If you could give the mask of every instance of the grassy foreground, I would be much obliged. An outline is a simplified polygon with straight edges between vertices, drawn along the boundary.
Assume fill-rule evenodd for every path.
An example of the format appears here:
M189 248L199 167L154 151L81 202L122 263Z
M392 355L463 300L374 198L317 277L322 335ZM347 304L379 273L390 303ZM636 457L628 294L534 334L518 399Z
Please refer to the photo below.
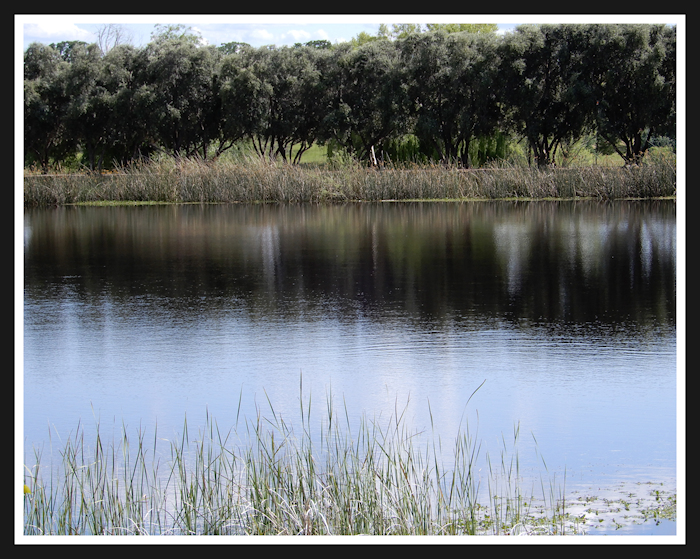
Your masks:
M113 174L27 174L24 178L24 206L51 206L82 203L118 202L203 203L266 202L322 202L448 199L452 200L525 198L530 199L555 198L593 198L602 199L671 197L676 195L676 158L659 157L642 166L633 168L600 166L551 168L543 170L506 164L483 169L461 169L443 166L425 166L373 169L357 164L304 166L264 162L253 158L243 162L224 160L213 161L165 159L137 164Z
M539 495L527 494L519 487L518 461L505 446L496 461L486 456L488 487L481 487L481 474L474 471L480 448L466 430L455 438L450 469L443 468L439 438L419 445L421 434L407 431L400 409L385 425L363 419L357 432L351 436L349 417L337 418L331 403L322 422L311 421L310 400L300 402L300 426L297 431L270 406L269 416L244 422L244 429L222 433L214 419L207 417L206 428L191 439L186 425L179 441L163 441L155 431L151 437L141 430L131 439L124 425L121 440L104 441L99 429L89 443L82 427L61 446L59 464L44 464L39 450L25 466L24 535L384 535L573 534L582 532L581 519L568 515L563 493L550 481L537 488ZM515 428L513 444L517 444L518 432Z

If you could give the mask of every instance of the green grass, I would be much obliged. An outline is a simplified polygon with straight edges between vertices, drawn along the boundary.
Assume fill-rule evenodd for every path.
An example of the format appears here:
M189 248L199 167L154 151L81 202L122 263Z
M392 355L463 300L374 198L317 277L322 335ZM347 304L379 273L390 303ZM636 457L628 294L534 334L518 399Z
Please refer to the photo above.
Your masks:
M515 530L553 534L579 533L580 524L565 515L565 504L551 483L542 484L542 496L522 491L515 450L518 434L516 429L512 448L505 446L499 459L485 455L489 466L488 497L484 499L479 475L475 470L481 449L466 427L454 438L449 468L444 467L440 437L436 434L410 432L399 408L388 422L379 423L363 417L354 433L346 410L338 416L329 399L322 421L311 417L311 399L302 399L300 383L299 414L295 427L271 407L252 419L240 419L230 430L222 431L214 418L208 417L204 428L193 437L185 420L183 432L177 440L165 441L155 428L151 435L140 429L131 435L125 425L121 437L107 444L97 424L95 436L88 441L81 426L61 447L57 463L45 464L42 452L37 450L25 466L24 523L24 535L450 535L509 534Z

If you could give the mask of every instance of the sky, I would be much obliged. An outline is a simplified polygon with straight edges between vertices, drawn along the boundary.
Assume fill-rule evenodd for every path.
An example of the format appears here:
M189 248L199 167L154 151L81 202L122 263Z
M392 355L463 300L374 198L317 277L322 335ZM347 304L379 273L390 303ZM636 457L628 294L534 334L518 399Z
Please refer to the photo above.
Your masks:
M15 29L16 49L21 47L21 53L33 42L48 44L62 41L79 40L90 43L96 41L96 32L102 26L109 23L118 24L127 32L133 45L142 46L149 42L156 24L184 24L199 32L206 43L216 46L228 42L244 42L256 47L267 45L283 46L315 40L327 40L332 43L348 41L362 32L375 35L381 23L442 23L447 22L470 23L498 23L500 33L508 32L521 23L563 23L568 22L589 23L602 21L638 23L673 23L681 19L682 14L666 16L635 14L621 16L597 15L515 14L511 15L497 14L390 14L386 15L376 14L279 14L214 14L173 14L97 15L63 14L15 14Z
M148 43L156 24L178 23L187 25L198 31L207 43L215 46L234 41L247 43L254 47L273 44L279 46L314 40L327 40L332 43L348 41L362 32L376 35L380 23L418 23L422 16L408 16L397 20L392 17L373 15L350 15L342 17L335 15L232 15L150 15L114 16L98 15L94 16L58 15L53 14L49 16L29 15L22 18L22 51L32 42L51 43L68 40L96 41L96 30L106 23L118 24L131 35L131 43L138 47ZM466 16L458 21L471 23L493 23L480 15L471 17ZM457 21L454 17L442 18L446 21ZM425 22L438 22L428 18Z

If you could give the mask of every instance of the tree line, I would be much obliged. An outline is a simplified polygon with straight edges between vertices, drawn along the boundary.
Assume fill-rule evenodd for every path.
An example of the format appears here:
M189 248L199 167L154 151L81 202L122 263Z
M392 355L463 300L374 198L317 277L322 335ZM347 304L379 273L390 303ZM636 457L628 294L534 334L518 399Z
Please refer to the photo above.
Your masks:
M45 172L51 164L81 155L84 165L95 171L164 153L180 157L214 158L243 141L261 156L295 163L316 142L366 161L380 151L394 160L436 161L467 166L483 163L486 144L494 155L506 137L524 139L536 165L551 165L557 153L593 132L628 164L639 164L655 137L675 138L676 29L662 24L522 25L513 32L499 37L491 26L418 28L394 26L394 33L381 26L377 36L363 36L335 46L324 40L286 47L252 47L244 43L204 46L196 34L181 26L159 27L147 45L138 48L128 44L102 45L74 41L48 45L32 43L24 53L24 123L25 163L39 165Z

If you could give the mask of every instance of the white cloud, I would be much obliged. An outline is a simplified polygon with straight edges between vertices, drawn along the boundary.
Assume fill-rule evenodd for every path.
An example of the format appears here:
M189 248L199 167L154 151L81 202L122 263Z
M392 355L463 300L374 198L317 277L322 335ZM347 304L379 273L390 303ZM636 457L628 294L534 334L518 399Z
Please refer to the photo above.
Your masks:
M80 40L88 42L94 41L95 37L94 33L81 28L74 24L61 21L47 22L37 23L28 23L24 25L24 34L36 37L40 40L48 43L56 41Z
M311 35L309 32L301 30L290 30L282 36L284 37L292 37L295 42L305 42L310 40Z
M268 41L273 39L274 35L268 31L264 29L255 29L248 34L255 39L264 41Z
M320 29L313 33L313 37L317 40L330 40L329 34L325 31L321 29Z

